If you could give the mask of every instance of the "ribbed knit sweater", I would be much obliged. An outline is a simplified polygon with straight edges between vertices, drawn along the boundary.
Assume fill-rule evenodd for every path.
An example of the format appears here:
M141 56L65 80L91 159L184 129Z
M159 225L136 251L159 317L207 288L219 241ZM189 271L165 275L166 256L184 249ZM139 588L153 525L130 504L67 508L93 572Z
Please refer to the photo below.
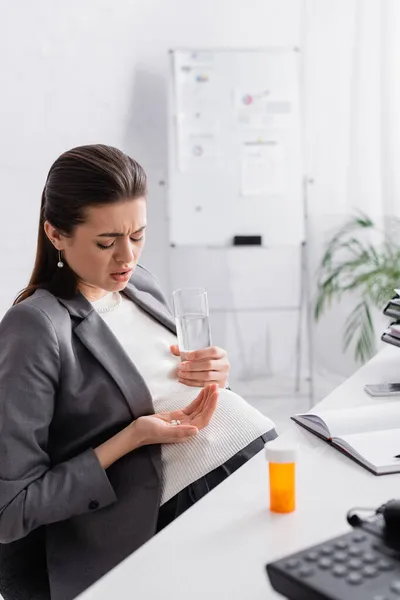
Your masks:
M192 402L200 392L202 388L186 386L177 380L177 369L180 359L171 353L170 346L177 343L176 336L125 296L115 293L110 293L92 304L114 334L142 376L150 391L156 413L182 409ZM191 483L218 467L258 437L274 427L274 423L249 404L241 397L229 390L220 389L217 408L208 426L198 432L196 436L183 443L162 445L163 486L161 504L165 503L172 497Z

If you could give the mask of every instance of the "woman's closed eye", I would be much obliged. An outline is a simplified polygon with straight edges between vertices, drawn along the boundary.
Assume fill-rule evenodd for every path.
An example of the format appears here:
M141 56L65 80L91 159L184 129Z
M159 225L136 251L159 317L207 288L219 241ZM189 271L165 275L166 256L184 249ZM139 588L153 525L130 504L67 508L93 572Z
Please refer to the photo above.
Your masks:
M104 250L109 249L115 245L116 241L115 239L113 242L107 245L102 244L98 242L96 242L98 248ZM139 243L144 240L144 236L142 236L138 238L130 238L133 243Z

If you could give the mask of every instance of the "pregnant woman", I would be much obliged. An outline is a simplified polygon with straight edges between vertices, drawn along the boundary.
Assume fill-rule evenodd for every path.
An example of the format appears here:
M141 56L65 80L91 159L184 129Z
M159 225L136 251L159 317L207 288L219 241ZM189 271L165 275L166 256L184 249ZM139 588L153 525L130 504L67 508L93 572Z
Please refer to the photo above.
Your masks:
M103 145L77 147L61 155L50 168L42 196L36 259L31 279L0 323L0 592L6 600L71 600L159 531L263 448L265 442L276 437L273 423L226 387L229 367L226 351L214 346L190 353L181 363L173 318L155 278L138 263L144 243L146 227L146 175L139 164L119 150Z

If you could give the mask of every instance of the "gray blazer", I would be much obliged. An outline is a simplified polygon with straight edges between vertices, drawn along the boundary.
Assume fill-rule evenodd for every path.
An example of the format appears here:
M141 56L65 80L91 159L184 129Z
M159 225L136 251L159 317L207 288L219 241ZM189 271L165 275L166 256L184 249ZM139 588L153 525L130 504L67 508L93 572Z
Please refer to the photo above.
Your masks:
M159 445L143 447L123 457L105 471L99 463L93 449L111 437L135 419L154 412L151 395L143 379L113 334L80 292L71 300L60 299L43 289L10 309L0 324L0 542L5 550L18 540L30 554L25 560L37 560L44 539L52 600L71 600L155 534L161 491L161 458ZM124 293L170 331L175 332L175 326L166 302L153 276L138 265ZM7 569L2 570L3 588L7 586Z

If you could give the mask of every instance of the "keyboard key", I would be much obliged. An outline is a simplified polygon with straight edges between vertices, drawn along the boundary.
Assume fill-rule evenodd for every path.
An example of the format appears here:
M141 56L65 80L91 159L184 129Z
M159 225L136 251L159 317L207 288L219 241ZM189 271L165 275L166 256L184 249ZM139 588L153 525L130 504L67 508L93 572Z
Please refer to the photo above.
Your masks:
M370 552L365 552L361 557L364 563L369 564L373 564L377 562L378 558L378 556Z
M361 574L357 572L351 572L346 579L347 582L351 584L356 585L360 584L363 582L363 578Z
M337 577L344 577L348 572L347 568L343 565L338 564L340 565L335 565L333 569L332 570L333 575Z
M291 559L287 561L284 566L288 569L292 570L296 568L300 565L300 561L297 559Z
M329 546L325 546L320 549L321 554L325 556L330 556L333 552L333 548Z
M343 550L347 548L349 544L344 540L339 540L335 542L335 548L340 549L338 550Z
M364 567L361 572L364 576L369 577L373 577L377 575L378 574L378 570L373 566L369 566L371 565Z
M344 562L348 559L348 555L344 552L335 552L333 556L332 557L335 562L339 562L340 563Z
M307 562L313 562L317 561L318 557L318 553L313 551L309 551L304 557Z
M300 577L308 577L314 574L314 569L309 566L303 566L299 571L298 573Z
M356 558L352 558L348 563L349 568L357 570L362 568L363 566L363 564L361 560Z
M359 543L365 541L366 537L364 533L359 532L355 534L354 534L353 538L352 538L354 542Z
M360 547L356 546L350 546L350 547L348 550L349 555L354 556L360 556L362 553L362 551Z
M327 558L323 558L318 561L318 566L322 569L329 569L332 565L333 564L331 559Z

